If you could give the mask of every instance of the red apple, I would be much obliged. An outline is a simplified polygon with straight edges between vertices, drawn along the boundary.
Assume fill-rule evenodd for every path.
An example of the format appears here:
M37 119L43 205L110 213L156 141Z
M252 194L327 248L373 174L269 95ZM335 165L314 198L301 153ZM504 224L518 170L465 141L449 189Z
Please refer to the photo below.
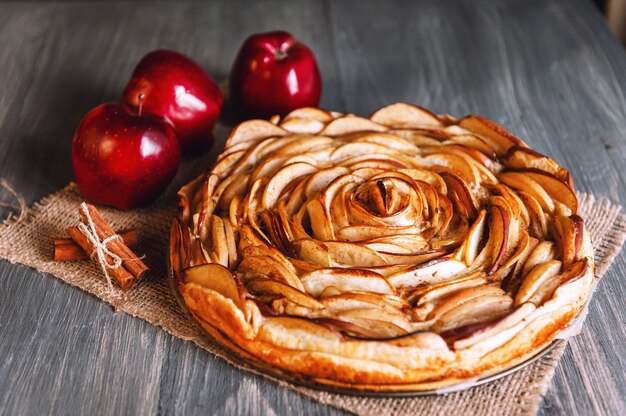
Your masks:
M295 40L291 34L282 31L254 35L248 38L241 47L231 72L230 81L231 95L241 112L248 117L260 117L267 118L275 114L284 115L297 108L318 106L321 94L321 78L314 54L307 46Z
M213 138L212 130L215 122L220 114L223 99L219 88L207 73L191 59L177 52L168 50L156 50L143 57L135 69L123 93L123 100L140 113L149 113L161 116L171 122L175 128L183 151L187 152L206 150L212 142Z
M135 114L126 106L120 103L105 103L93 109L83 118L74 135L72 146L72 163L77 184L85 199L91 202L113 206L120 209L129 209L147 204L159 196L173 178L178 168L180 160L180 149L174 128L161 117L149 115L139 116Z

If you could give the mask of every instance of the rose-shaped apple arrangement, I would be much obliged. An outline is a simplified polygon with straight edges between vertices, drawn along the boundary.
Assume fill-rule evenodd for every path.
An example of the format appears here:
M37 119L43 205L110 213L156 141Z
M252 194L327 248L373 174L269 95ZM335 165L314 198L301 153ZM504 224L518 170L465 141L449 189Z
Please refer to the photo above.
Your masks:
M541 351L579 311L592 290L593 276L593 249L582 219L578 215L578 202L569 173L550 158L536 152L495 123L475 115L457 119L446 115L438 116L416 106L399 103L382 108L368 118L313 109L299 109L279 119L246 121L233 130L215 166L178 191L182 208L171 229L170 262L177 287L190 312L204 329L226 346L245 351L260 368L278 368L328 385L376 390L402 390L409 383L424 383L412 389L433 389L432 381L450 384L510 366Z
M172 180L179 166L181 149L186 151L207 149L211 142L213 126L220 113L222 96L216 84L194 61L174 51L158 50L148 54L139 62L124 92L124 103L106 103L92 110L83 118L74 135L72 147L72 161L76 182L84 198L91 202L112 206L121 209L129 209L144 205L158 197Z

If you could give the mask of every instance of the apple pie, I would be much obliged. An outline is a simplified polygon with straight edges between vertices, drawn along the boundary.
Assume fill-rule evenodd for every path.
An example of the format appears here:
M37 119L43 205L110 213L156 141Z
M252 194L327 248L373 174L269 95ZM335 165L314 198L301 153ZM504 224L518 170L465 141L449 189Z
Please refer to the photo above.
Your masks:
M553 160L537 152L492 121L473 115L458 119L448 115L437 115L417 106L400 103L381 108L368 118L310 108L297 109L284 117L243 122L234 129L214 167L179 190L180 210L171 227L170 262L177 293L191 315L214 339L259 369L291 379L345 389L377 391L415 391L428 390L500 372L522 362L547 347L581 310L591 293L594 276L593 249L582 218L577 214L578 202L570 174Z

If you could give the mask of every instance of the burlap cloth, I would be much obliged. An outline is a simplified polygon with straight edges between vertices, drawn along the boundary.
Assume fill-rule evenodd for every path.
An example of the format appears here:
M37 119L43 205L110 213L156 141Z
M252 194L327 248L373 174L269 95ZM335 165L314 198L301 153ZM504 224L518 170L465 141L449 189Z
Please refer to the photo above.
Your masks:
M146 255L146 261L151 268L150 274L129 293L110 289L104 279L101 270L91 261L56 263L51 260L52 238L64 235L64 228L77 222L77 211L81 198L75 185L71 184L36 203L22 218L10 218L0 225L0 258L28 266L51 275L92 294L112 305L115 310L143 319L175 336L192 342L243 370L257 372L205 337L181 310L167 283L165 262L170 222L176 211L176 189L210 165L213 153L201 159L184 163L176 179L162 198L148 208L127 212L102 208L102 215L117 229L133 227L139 231L140 243L137 252ZM540 359L518 371L499 380L463 391L448 394L405 398L376 398L329 393L301 387L269 377L284 387L298 392L316 401L359 414L381 415L386 414L427 414L431 415L470 414L535 414L553 376L555 368L566 346L566 341L558 341L554 347ZM626 235L626 217L621 212L621 207L611 204L607 199L597 199L590 195L580 194L580 212L586 223L595 245L596 276L602 276L620 249Z

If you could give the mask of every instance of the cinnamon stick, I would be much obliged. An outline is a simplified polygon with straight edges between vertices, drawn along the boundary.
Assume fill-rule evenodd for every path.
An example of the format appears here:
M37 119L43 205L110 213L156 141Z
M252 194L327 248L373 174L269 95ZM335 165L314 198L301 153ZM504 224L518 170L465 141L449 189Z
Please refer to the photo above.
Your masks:
M122 266L121 267L108 269L110 275L123 290L128 290L133 287L138 278L139 277L132 274ZM95 256L94 247L87 237L76 227L69 227L66 231L69 236L87 253L90 253L93 259ZM112 259L109 255L105 254L106 262L112 263Z
M137 278L146 271L149 269L124 243L121 239L112 239L108 245L109 250L119 256L123 259L123 265L129 273ZM86 203L86 205L89 215L95 226L96 232L100 240L104 240L116 234L106 221L102 218L100 214L94 206ZM80 209L79 212L82 222L88 225L89 221L85 214Z
M56 238L53 242L53 261L72 261L88 259L89 255L71 238ZM131 248L137 246L138 236L136 229L130 229L117 232L127 246Z

